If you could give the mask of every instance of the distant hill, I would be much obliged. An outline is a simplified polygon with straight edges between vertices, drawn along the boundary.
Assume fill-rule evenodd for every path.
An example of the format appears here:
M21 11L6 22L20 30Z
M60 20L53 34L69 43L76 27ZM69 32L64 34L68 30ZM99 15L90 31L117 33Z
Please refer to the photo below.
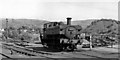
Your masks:
M87 20L82 20L72 21L72 25L78 25L82 26L83 29L87 27L87 26L91 24L91 22L95 21L96 20L98 19L89 19Z
M72 25L78 25L82 26L83 30L81 31L83 32L98 33L98 34L102 33L113 34L117 34L118 32L118 24L120 24L120 22L116 21L117 20L107 19L90 19L88 20L82 20L72 21ZM16 28L23 26L29 26L29 27L33 26L40 27L40 28L44 26L43 25L44 23L48 23L49 21L42 20L32 19L9 19L9 24L7 25L12 26L14 26ZM2 19L2 22L0 19L0 23L2 23L2 27L5 28L6 26L6 20L4 19Z
M23 26L27 26L32 27L32 26L41 27L44 25L42 24L49 22L49 21L42 20L32 19L8 19L9 22L8 23L9 26L12 26L16 28ZM5 28L6 26L6 20L4 19L2 19L2 27Z
M9 19L9 21L8 25L11 26L15 26L13 27L17 28L24 25L26 26L30 26L31 27L32 26L43 27L43 24L49 22L49 21L42 20L32 19ZM84 28L88 26L88 24L89 26L91 22L95 20L78 20L76 21L72 21L72 25L79 25L83 27ZM6 26L6 20L5 19L1 19L2 27L5 28Z
M118 26L119 22L115 20L109 19L99 19L101 20L96 20L94 21L88 26L84 29L84 32L87 32L95 34L97 33L98 34L118 34Z

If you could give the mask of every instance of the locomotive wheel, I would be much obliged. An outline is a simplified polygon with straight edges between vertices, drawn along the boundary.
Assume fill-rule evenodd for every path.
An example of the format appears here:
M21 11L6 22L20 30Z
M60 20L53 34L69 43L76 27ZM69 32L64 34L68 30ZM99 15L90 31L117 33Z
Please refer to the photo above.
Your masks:
M66 50L69 51L74 51L75 47L74 45L70 45L66 47Z
M48 48L47 43L43 43L43 47Z

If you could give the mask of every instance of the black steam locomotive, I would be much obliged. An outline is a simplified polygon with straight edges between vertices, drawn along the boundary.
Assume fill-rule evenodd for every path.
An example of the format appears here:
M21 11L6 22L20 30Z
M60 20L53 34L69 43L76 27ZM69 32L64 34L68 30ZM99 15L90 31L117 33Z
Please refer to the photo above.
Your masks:
M80 44L81 42L79 38L80 32L82 28L81 26L77 25L71 25L71 19L73 18L68 17L67 20L67 24L65 24L62 22L51 22L44 24L43 32L43 36L41 38L42 45L45 47L49 47L61 50L72 50L76 49L77 44Z

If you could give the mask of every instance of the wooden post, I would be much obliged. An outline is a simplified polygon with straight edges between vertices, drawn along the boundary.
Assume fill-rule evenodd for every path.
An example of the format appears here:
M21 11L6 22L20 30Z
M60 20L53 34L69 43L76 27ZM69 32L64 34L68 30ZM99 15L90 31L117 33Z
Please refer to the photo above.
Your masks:
M90 34L90 50L92 50L92 36Z

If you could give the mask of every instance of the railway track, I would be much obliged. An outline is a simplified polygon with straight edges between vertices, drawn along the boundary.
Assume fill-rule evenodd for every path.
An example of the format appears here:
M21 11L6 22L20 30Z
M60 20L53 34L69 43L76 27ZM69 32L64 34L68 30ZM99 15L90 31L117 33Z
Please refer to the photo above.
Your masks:
M11 59L10 57L2 53L0 53L0 55L4 56L5 57Z
M101 57L92 56L84 54L78 54L77 52L73 53L75 52L71 53L72 52L69 53L65 52L57 54L49 52L39 51L34 50L30 48L23 47L15 45L10 45L12 46L7 45L3 45L3 48L9 49L13 49L11 50L14 51L20 54L24 54L24 55L38 57L38 58L41 57L53 59L51 58L55 59L53 58L99 58Z
M29 56L33 56L37 57L41 56L39 57L52 58L60 58L65 56L62 56L48 52L41 51L37 51L30 48L23 47L14 45L8 46L10 45L3 45L2 48L9 49L15 52Z

